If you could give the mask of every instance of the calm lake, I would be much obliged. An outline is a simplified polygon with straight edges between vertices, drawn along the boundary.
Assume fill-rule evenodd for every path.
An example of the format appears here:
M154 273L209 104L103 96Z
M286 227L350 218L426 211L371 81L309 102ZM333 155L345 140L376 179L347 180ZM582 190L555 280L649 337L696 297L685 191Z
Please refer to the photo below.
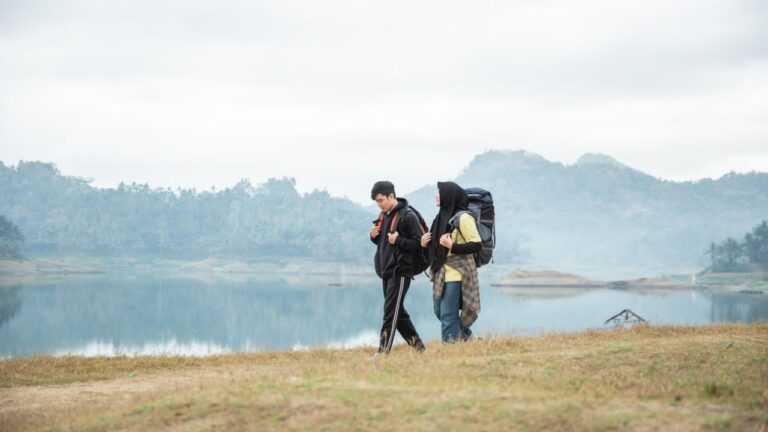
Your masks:
M313 347L350 347L377 344L383 301L379 279L362 277L309 277L290 280L258 278L231 279L121 275L113 274L83 277L70 276L39 283L0 286L0 359L42 353L53 354L108 355L167 354L204 355L238 351L302 349ZM727 321L748 322L768 320L768 296L684 291L646 293L611 290L580 290L563 294L542 288L541 295L525 295L490 286L490 277L482 281L480 318L473 328L476 334L536 334L544 332L607 328L603 321L624 309L631 309L653 324L702 324ZM425 277L421 276L413 283L406 300L406 307L423 339L439 339L439 324L432 311L431 288ZM328 285L343 282L339 288Z

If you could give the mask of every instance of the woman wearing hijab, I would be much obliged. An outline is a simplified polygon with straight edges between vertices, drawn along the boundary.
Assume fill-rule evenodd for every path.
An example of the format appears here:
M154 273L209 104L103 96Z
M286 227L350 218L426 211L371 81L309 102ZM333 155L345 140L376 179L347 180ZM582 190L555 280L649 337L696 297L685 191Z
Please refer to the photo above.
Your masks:
M473 254L480 251L482 247L481 241L474 218L468 210L469 199L464 189L454 182L438 182L438 191L434 202L440 209L431 226L430 230L421 237L421 247L427 249L430 266L430 279L433 283L434 311L441 323L442 340L446 343L469 339L472 333L469 328L477 318L480 309L479 298L479 286L476 266Z

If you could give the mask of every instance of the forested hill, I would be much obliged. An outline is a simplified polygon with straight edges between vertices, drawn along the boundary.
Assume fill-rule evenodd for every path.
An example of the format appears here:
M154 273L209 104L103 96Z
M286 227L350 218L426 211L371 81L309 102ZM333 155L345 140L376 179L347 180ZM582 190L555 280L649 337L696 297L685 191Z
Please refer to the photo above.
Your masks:
M27 240L22 252L30 256L49 254L147 254L174 257L233 256L257 258L296 257L368 261L374 252L366 236L375 211L345 199L331 197L324 190L300 195L292 179L273 179L256 186L245 180L228 189L212 191L152 189L147 185L133 184L110 188L95 188L85 179L61 175L54 165L40 162L20 162L15 168L0 164L0 213L20 228ZM704 254L710 244L731 236L738 238L768 216L768 173L729 174L717 180L707 179L695 182L672 182L654 178L603 155L586 155L573 165L557 163L523 151L492 151L476 156L455 180L464 187L479 186L491 190L497 203L498 245L495 255L497 262L530 262L549 266L586 265L654 266L661 269L708 265L710 258ZM433 202L435 186L431 185L405 195L430 222L436 211Z
M768 216L768 173L728 174L716 180L706 179L694 182L675 182L658 179L624 165L606 155L588 154L572 165L551 162L540 156L522 151L490 151L475 157L455 180L464 187L479 186L492 191L496 202L498 217L498 256L555 266L568 263L639 265L649 264L668 268L692 265L706 265L710 259L703 254L710 243L730 236L739 237ZM428 186L410 194L411 201L430 216L434 214L432 199L436 186Z
M120 185L116 188L97 188L90 185L88 180L62 175L53 164L37 162L20 162L15 168L0 163L0 212L19 227L27 239L23 252L31 256L45 254L148 254L172 257L226 256L231 255L254 257L305 257L331 259L359 259L373 254L367 234L372 218L371 212L346 199L334 198L323 190L299 195L292 179L272 179L264 184L255 186L244 180L231 188L215 191L153 189L143 184Z

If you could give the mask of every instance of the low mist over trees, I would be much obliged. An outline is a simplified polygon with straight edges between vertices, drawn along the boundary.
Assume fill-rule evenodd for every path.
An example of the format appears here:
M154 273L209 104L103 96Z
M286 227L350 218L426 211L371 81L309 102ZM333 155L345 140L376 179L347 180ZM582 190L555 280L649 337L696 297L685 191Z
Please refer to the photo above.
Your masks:
M554 162L526 151L489 151L475 157L455 180L464 187L481 186L493 193L497 215L497 259L531 262L549 266L584 265L635 267L649 265L661 271L694 268L708 265L707 258L700 253L715 239L741 236L768 215L768 173L727 174L717 180L705 179L693 182L676 182L659 179L627 166L606 155L586 154L573 164ZM434 208L432 201L437 185L432 184L408 196L418 209Z
M701 268L710 264L703 252L714 239L739 238L768 216L768 173L728 174L716 180L708 179L692 182L673 182L652 177L604 155L586 155L572 165L557 163L524 151L490 151L476 156L455 180L464 187L480 186L493 192L497 217L497 248L493 256L496 263L530 263L563 268L570 265L645 267L660 271ZM21 161L15 168L0 164L0 212L27 236L21 251L29 255L57 254L149 254L169 257L237 256L258 258L299 257L369 261L374 252L366 236L377 209L367 209L346 199L330 197L326 192L298 193L292 178L273 179L256 186L245 180L225 190L154 189L144 184L122 184L116 188L95 188L85 179L61 175L53 164ZM434 199L438 177L434 183L412 192L399 190L430 222L436 213ZM736 264L742 256L762 256L755 231L751 238L729 243L717 257Z
M768 269L768 221L764 221L751 231L745 235L742 241L729 237L720 244L712 243L706 253L710 255L711 263L711 269L715 271L730 272L747 270L751 267L758 267Z
M245 179L231 188L218 191L153 189L145 184L122 184L118 187L105 189L92 187L86 179L61 175L53 163L21 162L14 168L0 164L0 212L6 214L20 226L27 235L26 251L37 254L150 254L162 256L189 257L232 255L259 257L306 257L336 259L360 258L370 252L367 234L372 218L371 213L349 200L331 197L326 191L317 191L303 195L298 193L293 178L272 179L261 185L255 186Z
M2 215L0 215L0 259L16 259L21 258L21 254L20 250L21 246L24 241L24 237L18 227Z

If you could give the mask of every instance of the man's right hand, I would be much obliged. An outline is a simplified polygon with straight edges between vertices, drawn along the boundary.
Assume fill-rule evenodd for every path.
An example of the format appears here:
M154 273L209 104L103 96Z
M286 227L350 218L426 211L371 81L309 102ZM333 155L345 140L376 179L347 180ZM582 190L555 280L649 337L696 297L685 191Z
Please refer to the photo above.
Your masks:
M430 242L432 238L431 232L426 232L421 238L421 246L422 248L426 248Z
M370 231L370 234L371 238L376 238L380 234L380 230L377 226L373 226Z

